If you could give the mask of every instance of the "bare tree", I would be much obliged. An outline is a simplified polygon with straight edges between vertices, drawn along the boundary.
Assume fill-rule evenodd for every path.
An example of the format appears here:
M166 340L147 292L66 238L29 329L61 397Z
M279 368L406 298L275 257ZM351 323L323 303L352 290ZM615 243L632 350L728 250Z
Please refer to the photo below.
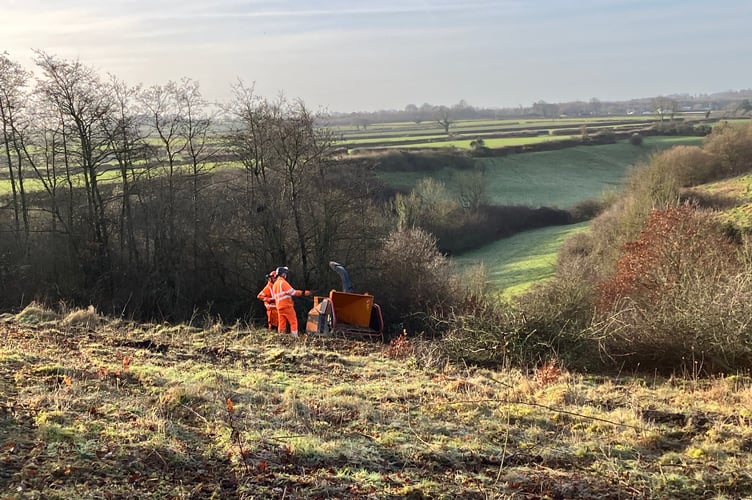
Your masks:
M235 99L230 108L236 119L237 127L230 136L232 146L248 172L247 190L253 212L248 215L262 231L262 239L270 256L278 262L289 262L294 258L299 263L304 285L309 283L312 270L311 261L311 247L316 239L316 246L323 251L324 241L331 241L326 235L328 230L318 230L330 222L331 211L337 211L333 204L327 204L331 188L320 181L327 176L328 160L333 151L333 135L317 123L318 117L299 100L289 102L283 95L273 101L257 98L250 89L240 84L235 87Z
M281 186L273 171L274 153L273 149L275 112L272 104L256 95L253 86L247 86L241 81L233 87L233 98L227 107L227 111L233 118L234 128L229 134L228 140L231 150L243 165L246 173L244 197L245 219L243 223L248 231L254 230L259 244L248 249L255 254L254 260L265 263L265 267L277 266L288 261L289 253L285 242L286 219L278 217L282 210L279 194Z
M155 166L165 172L159 177L166 181L167 188L162 197L166 205L165 219L158 226L158 233L157 237L163 247L172 247L176 239L176 197L178 169L181 153L188 147L182 130L184 113L183 102L177 98L178 94L176 82L170 81L165 86L155 85L142 92L140 96L141 102L145 108L149 118L147 122L152 134L157 138L158 146L152 149ZM166 229L166 235L161 235Z
M450 110L446 106L442 106L439 110L439 117L436 122L441 125L447 135L449 135L449 129L452 123L453 123L450 118Z
M111 155L109 137L106 131L105 123L113 109L114 103L95 72L78 61L67 61L37 50L36 63L42 73L37 90L41 99L51 106L57 114L64 152L63 158L67 170L69 182L73 185L73 175L82 175L87 202L87 220L96 252L92 272L101 275L110 264L109 243L109 227L105 200L99 185L99 177Z
M668 114L671 120L673 120L675 114L678 109L678 104L676 100L662 96L654 98L652 102L653 108L660 118L660 121L664 121L664 117Z
M114 100L113 112L105 122L105 126L109 140L109 147L113 154L118 165L122 190L122 199L119 222L119 238L121 254L127 254L129 264L138 264L140 260L140 254L136 238L136 233L134 221L134 210L132 206L133 188L138 179L140 170L135 163L144 157L146 148L145 135L142 131L143 116L137 106L137 98L140 92L140 86L131 87L113 75L109 76L108 89Z
M283 175L283 198L287 202L295 227L303 274L308 286L309 272L307 238L308 229L304 220L306 215L303 203L312 176L322 175L326 160L332 152L333 138L331 132L317 126L315 115L309 111L300 99L290 103L281 96L275 104L278 115L277 124L277 140L273 144Z
M30 230L28 208L24 180L24 167L22 141L23 130L27 125L22 124L19 118L24 112L25 104L28 99L28 95L26 87L31 75L18 64L10 59L6 53L1 53L0 58L0 122L2 126L2 141L0 145L4 149L11 189L14 223L16 237L20 237L21 229L21 221L23 221L24 254L28 253L28 245Z
M201 94L198 82L185 77L175 88L176 99L180 104L180 108L183 112L182 125L180 132L185 143L185 150L184 155L189 163L191 180L192 238L193 260L194 271L199 259L198 242L202 235L202 215L200 195L201 189L201 181L207 172L207 163L216 155L216 148L210 147L209 135L216 113L209 111L208 104Z

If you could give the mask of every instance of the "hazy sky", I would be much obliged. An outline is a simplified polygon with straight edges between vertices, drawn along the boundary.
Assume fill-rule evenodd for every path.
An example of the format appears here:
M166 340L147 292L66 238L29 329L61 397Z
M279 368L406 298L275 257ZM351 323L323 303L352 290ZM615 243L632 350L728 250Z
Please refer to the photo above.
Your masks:
M500 107L530 106L534 101L613 100L677 93L698 94L752 88L752 0L351 0L0 0L0 49L31 70L34 48L65 58L78 59L103 73L110 72L131 83L160 84L186 76L198 80L205 98L227 100L231 84L239 79L256 84L257 93L270 98L283 91L288 97L303 99L309 107L340 111L399 109L410 103L454 104L462 99L475 106Z

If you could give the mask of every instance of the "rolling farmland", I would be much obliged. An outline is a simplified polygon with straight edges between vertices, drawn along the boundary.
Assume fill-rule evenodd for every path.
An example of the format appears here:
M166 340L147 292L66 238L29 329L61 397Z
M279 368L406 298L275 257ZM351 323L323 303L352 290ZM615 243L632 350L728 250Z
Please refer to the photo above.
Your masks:
M696 137L648 136L639 148L622 139L615 144L577 146L568 148L474 159L477 169L484 172L489 200L492 204L568 208L583 200L599 197L605 191L617 189L630 165L646 160L651 153L678 144L699 144L703 139ZM470 149L472 141L482 138L486 148L499 148L534 144L582 136L583 132L594 133L603 128L618 130L623 127L642 127L654 123L655 117L635 117L457 121L452 125L448 136L437 122L414 123L410 122L375 124L363 130L340 126L330 128L330 132L351 151L371 148L383 150L397 148L410 151L431 148L457 150ZM553 262L550 257L541 262L537 252L540 247L557 248L569 228L550 230L541 230L532 235L521 235L514 240L503 240L456 258L461 262L485 261L491 280L502 289L517 287L553 272ZM378 173L387 184L407 190L423 177L429 176L445 182L450 191L459 170L448 167L429 172L405 171L383 172ZM117 182L119 174L116 165L102 165L97 179L102 183ZM26 192L44 190L42 183L31 171L26 174ZM220 162L205 162L202 168L206 171L219 167L237 167L230 159ZM11 189L6 170L0 173L0 194L9 194ZM510 274L507 262L507 251L512 251L518 270ZM531 262L526 263L521 260L525 241L529 241ZM212 147L222 149L218 136L212 139ZM71 178L75 185L84 181L76 174ZM519 269L531 268L528 277ZM513 247L509 250L503 248L507 243Z

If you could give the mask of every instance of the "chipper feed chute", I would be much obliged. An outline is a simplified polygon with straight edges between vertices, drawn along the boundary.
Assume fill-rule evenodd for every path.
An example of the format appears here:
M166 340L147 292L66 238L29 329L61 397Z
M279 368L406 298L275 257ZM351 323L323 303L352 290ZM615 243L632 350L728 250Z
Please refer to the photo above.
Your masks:
M330 262L330 267L338 273L342 279L344 291L331 290L328 297L314 297L314 307L309 311L306 329L307 333L314 333L327 335L336 334L377 337L383 337L383 320L380 307L374 303L374 297L366 293L360 294L352 292L352 285L345 269L339 264L335 262Z

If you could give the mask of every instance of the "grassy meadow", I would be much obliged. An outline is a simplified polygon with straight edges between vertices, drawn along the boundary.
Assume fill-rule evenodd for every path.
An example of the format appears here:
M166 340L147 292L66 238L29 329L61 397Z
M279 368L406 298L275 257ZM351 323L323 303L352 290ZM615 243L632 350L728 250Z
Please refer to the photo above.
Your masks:
M725 222L731 223L743 230L748 231L752 230L752 174L746 174L741 176L710 183L691 189L690 192L696 192L710 196L720 201L721 204L734 204L731 207L724 209L721 215L721 219Z
M650 154L678 144L692 145L701 143L702 138L648 137L640 148L625 141L612 145L578 147L546 152L528 153L496 158L477 160L485 168L489 198L493 203L513 205L544 206L568 208L583 200L597 198L605 193L619 188L629 167L647 159ZM559 226L534 230L503 239L469 252L453 256L453 260L461 267L482 263L490 284L505 294L519 293L538 281L553 276L559 248L567 237L577 231L586 230L587 224L579 224L571 226ZM382 173L389 182L400 185L416 182L426 173ZM436 177L444 181L451 190L453 175L463 175L450 169L443 169Z
M578 224L563 226L555 226L527 231L500 240L476 250L454 256L451 260L461 269L469 266L482 265L489 283L506 295L513 295L524 291L532 285L554 276L558 252L565 239L578 232L587 230L589 223L583 222Z
M487 193L490 203L504 205L525 205L535 207L542 206L568 208L583 200L597 198L605 191L616 189L620 186L629 167L648 159L651 154L678 144L693 145L701 144L703 138L691 137L646 137L642 146L637 147L624 140L611 145L580 146L558 150L508 155L503 157L476 159L476 166L485 172ZM444 168L433 172L381 172L377 174L388 184L404 188L411 188L422 178L429 176L441 181L451 190L454 177L464 173L451 168Z
M412 340L390 346L350 340L304 337L297 341L255 329L211 323L197 326L140 324L102 318L92 310L76 310L60 315L31 306L18 314L0 316L0 490L5 498L264 498L277 499L316 498L542 498L618 499L629 498L741 498L752 490L752 379L736 376L711 379L622 376L606 377L571 373L553 361L534 370L466 368L433 360L430 345Z

